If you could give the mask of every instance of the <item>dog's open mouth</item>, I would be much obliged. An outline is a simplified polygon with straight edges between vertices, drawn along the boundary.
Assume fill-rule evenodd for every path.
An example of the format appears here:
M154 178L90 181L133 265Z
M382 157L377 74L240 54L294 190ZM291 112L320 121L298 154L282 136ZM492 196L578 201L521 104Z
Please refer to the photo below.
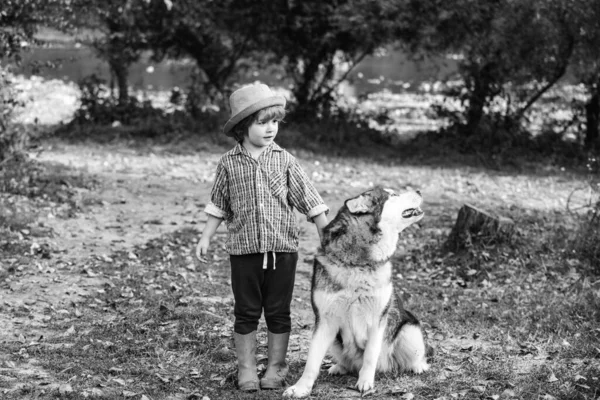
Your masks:
M405 218L409 218L419 216L423 214L423 212L419 207L415 208L408 209L402 212L402 217Z

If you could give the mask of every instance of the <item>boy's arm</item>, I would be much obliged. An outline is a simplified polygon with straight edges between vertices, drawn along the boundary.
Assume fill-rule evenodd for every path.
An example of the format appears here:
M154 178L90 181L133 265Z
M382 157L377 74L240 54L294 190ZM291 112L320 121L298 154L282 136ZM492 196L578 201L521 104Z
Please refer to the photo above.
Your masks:
M291 205L307 216L308 220L316 223L315 219L322 214L325 219L323 226L327 224L326 214L329 212L329 208L325 204L314 186L304 171L294 157L291 163L288 172L288 199Z
M201 237L197 245L196 250L196 257L202 262L206 263L207 261L206 257L211 239L214 234L223 220L222 218L219 218L208 213L208 218Z
M322 241L323 234L323 230L328 223L328 219L326 213L324 212L313 218L313 222L314 222L317 229L317 231L319 235L320 241Z

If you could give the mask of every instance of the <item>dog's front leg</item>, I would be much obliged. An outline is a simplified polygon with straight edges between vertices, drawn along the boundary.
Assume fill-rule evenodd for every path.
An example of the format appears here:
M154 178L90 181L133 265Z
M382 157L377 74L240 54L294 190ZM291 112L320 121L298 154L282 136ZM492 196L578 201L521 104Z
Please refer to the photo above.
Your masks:
M377 366L382 346L385 330L385 323L380 322L376 325L371 327L368 332L367 342L363 357L363 364L359 372L359 375L356 387L362 394L374 388L374 380Z
M303 374L296 384L288 388L283 395L285 397L300 398L309 396L319 373L322 361L328 349L335 339L336 332L336 328L321 321L313 334L310 345L307 360Z

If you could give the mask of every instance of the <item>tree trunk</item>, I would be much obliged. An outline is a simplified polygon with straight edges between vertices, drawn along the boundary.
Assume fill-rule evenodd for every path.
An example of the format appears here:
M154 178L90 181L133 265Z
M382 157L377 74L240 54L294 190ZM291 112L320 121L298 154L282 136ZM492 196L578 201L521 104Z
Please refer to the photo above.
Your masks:
M479 86L481 86L479 82L476 82L474 91L471 94L469 98L469 102L467 114L466 129L466 133L470 136L475 134L483 116L483 110L485 103L485 91Z
M114 59L109 62L111 70L115 76L117 81L118 93L118 104L122 106L126 104L129 100L128 87L128 66L119 59Z
M599 145L600 139L599 131L600 115L600 83L591 88L591 97L589 101L585 106L586 112L586 125L585 148L590 149Z
M445 244L445 248L451 251L458 251L469 247L475 242L479 242L487 244L504 240L510 238L514 230L514 222L508 218L494 215L466 203L459 211L456 222Z

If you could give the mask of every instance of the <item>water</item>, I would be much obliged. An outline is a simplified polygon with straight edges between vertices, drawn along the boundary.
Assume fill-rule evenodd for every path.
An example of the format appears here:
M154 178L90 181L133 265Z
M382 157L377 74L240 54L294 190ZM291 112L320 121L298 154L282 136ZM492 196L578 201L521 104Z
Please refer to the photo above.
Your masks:
M398 93L415 90L423 81L444 80L456 72L456 62L448 59L432 59L420 62L412 61L400 51L390 51L387 55L376 57L369 57L362 61L349 76L349 85L347 90L356 95L366 94L387 89L394 93ZM94 73L108 82L110 78L108 65L97 57L92 49L84 46L65 46L63 47L38 48L24 54L24 62L19 72L28 75L34 74L49 78L55 78L76 82ZM175 87L186 88L189 84L190 75L194 65L190 60L172 60L155 63L145 56L142 61L133 64L130 69L129 84L136 89L169 90ZM256 73L250 80L257 79L273 85L281 84L277 77ZM44 66L49 64L55 64L54 68ZM37 69L35 65L41 65L42 69Z

